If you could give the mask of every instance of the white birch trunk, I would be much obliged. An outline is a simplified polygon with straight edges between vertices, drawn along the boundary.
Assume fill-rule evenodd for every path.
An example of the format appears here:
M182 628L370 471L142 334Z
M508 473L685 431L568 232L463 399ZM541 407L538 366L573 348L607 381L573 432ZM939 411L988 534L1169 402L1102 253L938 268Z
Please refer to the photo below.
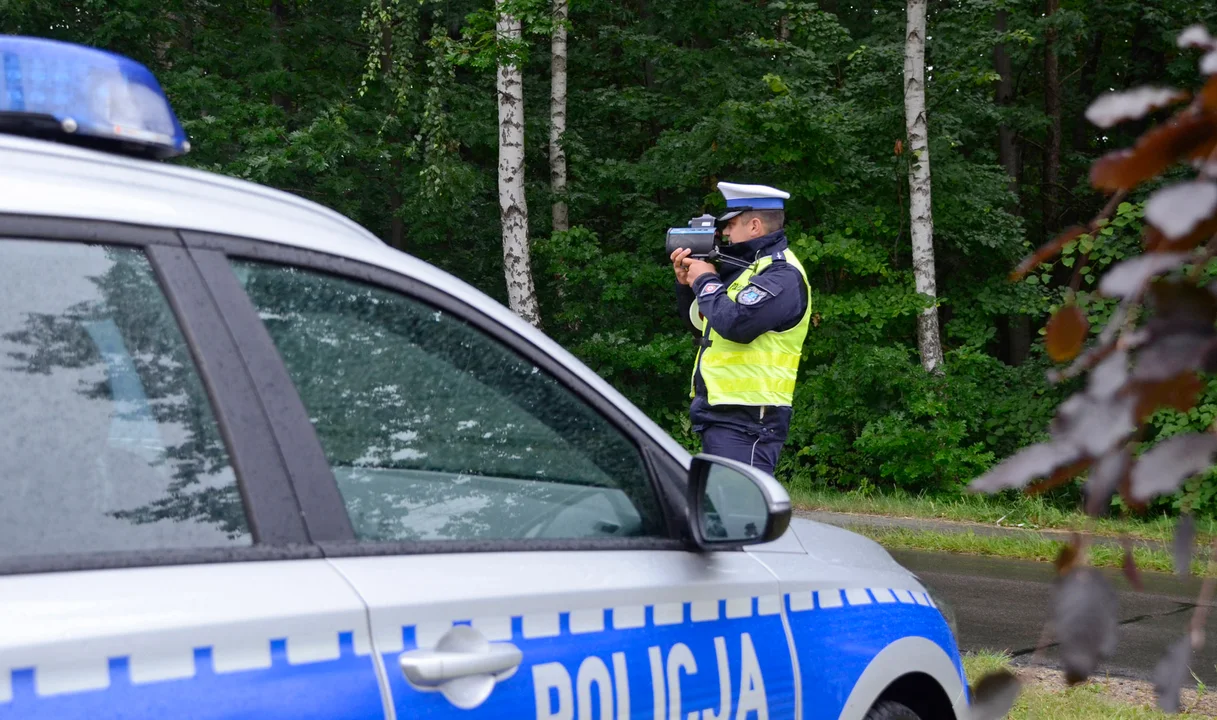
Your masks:
M551 88L550 168L551 172L551 189L555 198L552 208L553 231L557 232L569 230L568 208L564 198L567 186L566 155L561 143L566 130L567 100L567 31L565 23L569 13L569 0L553 0L553 20L555 24L552 35Z
M499 130L499 151L498 184L501 214L505 279L510 309L532 325L540 327L540 316L531 269L528 235L528 215L524 182L524 114L521 70L513 64L505 64L501 61L497 71L497 83ZM501 39L518 40L521 34L521 24L519 20L505 13L499 13L496 25L497 36Z
M907 4L907 30L904 66L906 125L911 155L909 180L910 192L910 215L913 266L916 291L932 299L936 299L935 263L933 245L933 225L931 209L931 178L925 98L925 71L924 64L927 0L910 0ZM923 367L928 372L941 373L942 357L937 308L931 306L918 316L918 344Z

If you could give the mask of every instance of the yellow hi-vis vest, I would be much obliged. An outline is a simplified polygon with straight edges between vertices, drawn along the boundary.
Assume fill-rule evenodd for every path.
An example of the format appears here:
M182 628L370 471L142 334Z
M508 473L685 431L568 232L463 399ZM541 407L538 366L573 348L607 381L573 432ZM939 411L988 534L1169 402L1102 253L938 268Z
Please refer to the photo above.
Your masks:
M699 313L696 300L689 312L695 326L701 324L703 336L709 343L703 343L695 362L690 397L695 396L698 367L707 390L707 398L710 405L779 406L792 406L798 367L811 316L810 288L808 283L808 304L797 325L787 331L768 331L747 344L735 343L719 335ZM773 263L773 256L765 255L736 277L726 291L729 298L734 302L739 292L750 284L752 278ZM788 248L783 253L786 262L794 266L807 282L806 271Z

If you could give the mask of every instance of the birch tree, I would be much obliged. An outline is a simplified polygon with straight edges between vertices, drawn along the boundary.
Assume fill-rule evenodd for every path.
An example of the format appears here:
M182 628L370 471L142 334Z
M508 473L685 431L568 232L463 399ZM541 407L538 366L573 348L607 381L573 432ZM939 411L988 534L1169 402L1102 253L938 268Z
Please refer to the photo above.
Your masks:
M504 271L510 309L532 325L540 327L540 316L531 267L528 234L528 213L524 183L524 103L521 71L516 62L514 52L505 52L506 48L518 45L521 35L521 21L503 8L504 0L497 0L496 34L500 48L496 80L498 101L499 143L498 183L503 249Z
M562 146L562 141L566 128L567 96L567 35L566 22L569 12L569 0L553 0L553 17L551 73L551 97L550 156L551 188L554 198L552 209L552 221L554 233L569 230L568 208L565 199L567 185L565 152Z
M907 7L907 26L904 68L906 126L912 158L909 171L910 197L910 219L913 266L916 290L933 301L936 297L935 263L933 243L933 224L931 208L931 177L925 97L925 69L924 62L926 31L927 0L909 0ZM937 309L934 303L918 316L918 343L922 364L927 372L941 373L942 356Z

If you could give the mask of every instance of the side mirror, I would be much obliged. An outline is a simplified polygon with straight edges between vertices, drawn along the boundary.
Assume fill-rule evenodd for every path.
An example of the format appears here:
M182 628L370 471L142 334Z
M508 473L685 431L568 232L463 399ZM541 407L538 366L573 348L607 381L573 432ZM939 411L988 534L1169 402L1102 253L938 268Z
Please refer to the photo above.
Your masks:
M712 455L700 454L693 457L688 480L688 504L693 538L698 547L704 550L736 547L769 542L780 538L789 526L792 510L788 493L772 476L743 463Z

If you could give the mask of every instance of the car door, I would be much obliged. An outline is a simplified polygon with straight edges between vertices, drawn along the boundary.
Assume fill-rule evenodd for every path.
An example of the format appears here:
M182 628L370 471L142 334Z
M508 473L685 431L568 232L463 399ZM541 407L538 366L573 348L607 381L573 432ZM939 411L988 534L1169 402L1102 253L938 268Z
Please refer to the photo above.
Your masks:
M128 226L0 215L0 615L0 718L383 718L385 714L363 603L342 576L311 546L292 489L235 347L176 233Z
M373 643L399 718L495 717L578 718L786 718L795 716L797 692L778 585L770 572L744 552L693 553L680 538L683 512L661 488L662 474L675 466L575 378L463 303L387 270L320 255L192 236L196 259L236 324L246 311L236 299L243 289L265 332L246 329L240 339L254 347L273 340L335 479L341 500L334 509L350 527L320 545L368 605ZM270 388L287 385L272 367L261 380Z

